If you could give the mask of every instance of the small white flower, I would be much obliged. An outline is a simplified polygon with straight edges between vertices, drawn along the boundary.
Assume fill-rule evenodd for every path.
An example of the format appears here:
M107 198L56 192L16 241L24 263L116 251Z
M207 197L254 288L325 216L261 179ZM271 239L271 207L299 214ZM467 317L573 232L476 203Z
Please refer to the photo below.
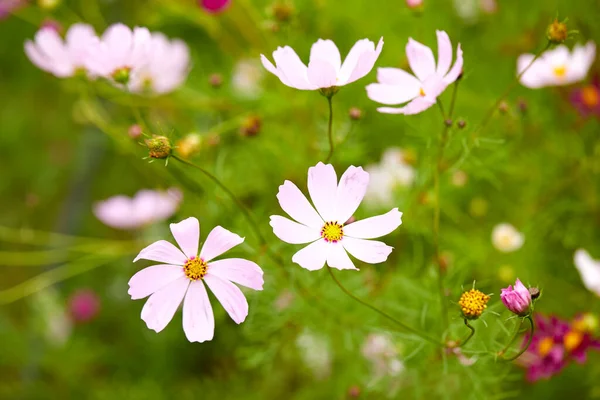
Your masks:
M496 249L502 252L512 252L517 250L521 248L524 242L524 235L518 231L511 225L507 223L503 223L494 227L492 234L492 243Z
M247 98L258 98L262 91L261 84L265 74L263 69L257 61L253 60L240 60L234 67L232 78L232 85L235 90L235 93Z
M576 251L574 258L575 265L579 272L585 287L589 290L600 296L600 260L596 260L591 257L588 252L583 249L580 249Z
M326 337L317 335L310 331L305 329L296 339L296 344L300 352L301 358L305 364L311 371L316 379L325 379L331 375L332 363L332 357L329 344Z
M370 182L365 195L365 202L370 205L375 206L389 206L393 204L394 198L394 191L396 187L410 187L414 181L415 175L415 171L413 167L406 163L403 151L398 148L390 148L385 151L379 164L374 164L366 167L365 169L370 175Z
M399 358L399 352L397 348L389 337L389 336L382 334L369 334L365 340L361 350L364 357L372 364L373 374L375 377L392 376L398 376L404 371L405 367L401 360Z

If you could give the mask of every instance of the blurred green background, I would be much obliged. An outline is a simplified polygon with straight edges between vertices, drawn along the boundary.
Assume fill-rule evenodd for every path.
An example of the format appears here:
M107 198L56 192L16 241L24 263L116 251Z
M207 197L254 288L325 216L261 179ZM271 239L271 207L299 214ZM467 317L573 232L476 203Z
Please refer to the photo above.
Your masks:
M435 49L435 29L445 30L464 50L464 75L458 91L454 121L465 120L465 129L452 128L446 159L461 157L464 140L515 78L517 56L544 48L546 27L557 15L580 33L569 44L600 38L598 1L499 0L495 12L482 10L478 0L425 0L422 12L411 11L403 1L235 1L220 15L208 15L192 0L63 1L49 9L32 2L0 23L0 399L64 399L265 399L428 398L494 399L522 397L558 400L576 392L578 398L600 398L600 354L591 353L586 365L570 365L562 374L545 382L525 383L523 368L477 353L501 348L513 323L499 301L499 291L518 278L544 291L535 311L569 319L582 312L600 313L599 297L585 289L573 264L573 252L581 246L600 259L600 119L582 118L568 101L569 88L528 89L519 85L506 99L507 110L496 113L475 149L441 178L441 250L448 263L445 285L453 316L449 337L461 337L466 333L455 301L476 281L480 290L493 294L488 311L474 324L478 333L463 353L479 357L469 368L413 335L406 334L341 293L324 270L309 273L290 261L298 247L280 242L268 226L268 216L282 213L274 195L286 178L305 190L307 169L327 156L327 102L319 93L288 88L260 67L259 54L270 55L277 46L290 45L307 62L311 44L319 38L334 39L344 57L357 39L386 40L377 66L407 67L404 48L409 36ZM157 238L170 239L167 221L132 234L105 227L92 213L92 203L119 194L133 195L138 189L182 188L185 200L171 222L195 215L205 230L219 224L247 238L238 254L258 262L265 272L265 291L246 292L251 310L246 322L237 327L213 298L216 322L215 340L201 344L187 342L182 330L180 312L160 335L147 329L139 315L143 302L129 300L126 281L143 266L131 263L138 250ZM347 166L378 163L385 148L400 147L412 155L416 182L395 192L394 204L404 213L402 226L383 240L396 248L386 263L379 265L358 264L360 271L337 274L349 289L402 320L439 337L442 329L432 242L433 197L430 183L442 120L435 107L417 116L377 114L377 105L366 97L364 86L375 81L375 69L366 77L345 87L334 97L334 131L338 142L334 162L339 176ZM23 45L49 17L66 27L80 20L92 24L99 33L116 21L181 38L190 46L193 65L185 86L171 95L152 98L133 97L101 83L94 84L93 95L82 95L83 82L76 79L62 80L36 69L24 55ZM279 266L264 255L250 227L227 195L196 171L175 161L147 163L147 150L127 135L128 127L137 122L132 109L138 110L152 133L168 135L174 142L193 132L202 135L201 150L189 159L214 173L252 210L272 248L288 262ZM398 375L377 377L361 350L369 333L387 333L404 368ZM74 292L89 288L100 298L100 311L93 320L81 324L64 317ZM508 221L526 236L523 248L507 255L496 250L489 239L494 225ZM260 131L252 137L241 129L248 117L260 117ZM390 209L362 206L356 214L359 219ZM468 180L461 188L451 182L454 171L463 170ZM211 87L209 77L217 72L224 79L221 88ZM358 121L347 116L352 106L363 111ZM273 7L291 12L284 22ZM441 96L448 108L451 89ZM307 288L314 297L306 297L298 287Z

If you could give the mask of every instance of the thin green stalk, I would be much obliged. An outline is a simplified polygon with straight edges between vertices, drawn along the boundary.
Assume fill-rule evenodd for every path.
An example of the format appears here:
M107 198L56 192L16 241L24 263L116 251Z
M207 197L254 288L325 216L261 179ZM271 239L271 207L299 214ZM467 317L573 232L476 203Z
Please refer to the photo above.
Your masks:
M334 145L332 129L333 115L332 100L332 96L327 96L329 109L328 133L329 145L329 152L327 157L324 163L328 163L331 159L333 155L334 151Z
M522 326L523 320L521 322L517 327L513 336L509 342L504 349L498 352L498 356L505 361L512 361L516 359L522 355L529 347L532 341L535 329L535 326L531 314L526 317L530 324L530 329L528 342L526 344L518 353L513 356L509 358L504 358L503 356L511 345L516 339L520 333L520 327Z
M466 326L470 331L469 335L464 339L459 342L459 347L462 346L466 345L469 340L474 336L475 332L475 328L471 325L467 319L464 319L464 323Z
M445 347L446 346L442 343L422 332L403 323L390 315L370 304L362 300L353 294L347 289L342 285L333 272L331 268L326 266L329 273L334 281L342 291L354 300L376 312L387 319L393 322L397 325L406 330L430 342L431 343L441 347Z

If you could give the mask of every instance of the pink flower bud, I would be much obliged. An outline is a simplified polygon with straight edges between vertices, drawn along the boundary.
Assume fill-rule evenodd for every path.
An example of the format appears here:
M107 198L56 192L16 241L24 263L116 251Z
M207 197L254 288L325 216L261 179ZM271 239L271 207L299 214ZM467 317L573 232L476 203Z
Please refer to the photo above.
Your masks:
M198 2L202 9L209 13L215 13L213 14L219 13L225 10L230 4L230 0L200 0Z
M510 284L508 288L503 288L501 292L501 299L504 305L512 312L520 316L525 316L529 314L531 310L532 299L529 291L522 283L519 279L517 279L514 288Z
M409 8L413 9L421 7L423 4L423 0L406 0L406 3Z
M77 322L87 322L93 319L98 313L100 309L100 300L97 294L92 289L83 289L74 293L69 300L69 309L71 317Z

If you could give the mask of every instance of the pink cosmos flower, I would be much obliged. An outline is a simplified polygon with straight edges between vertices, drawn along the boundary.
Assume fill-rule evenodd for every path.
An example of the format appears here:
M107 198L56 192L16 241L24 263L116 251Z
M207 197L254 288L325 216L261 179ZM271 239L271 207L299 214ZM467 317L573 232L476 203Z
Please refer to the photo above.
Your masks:
M76 292L70 297L68 308L73 319L78 322L87 322L93 319L98 313L100 309L100 300L97 294L92 289L84 289Z
M86 66L93 74L106 78L118 83L127 84L131 76L148 63L148 59L152 44L151 35L147 28L136 27L132 30L123 24L118 23L112 25L105 31L100 40L90 49L88 57L86 59Z
M314 90L342 86L353 82L363 77L371 71L382 50L383 44L383 38L381 38L376 48L373 42L367 39L359 40L352 48L342 65L340 52L333 41L320 39L312 45L308 67L302 62L294 50L290 46L280 47L272 53L276 66L271 63L265 56L261 54L261 60L264 67L279 78L284 85L302 90Z
M338 185L336 173L332 165L320 163L308 169L308 189L314 208L296 185L289 181L280 186L277 197L283 210L296 221L276 215L271 217L270 223L276 236L287 243L296 244L311 243L293 255L292 261L311 271L321 269L326 262L329 267L340 269L357 269L347 253L364 262L373 264L384 262L393 249L382 242L370 240L388 234L396 229L402 223L401 219L402 213L395 208L385 214L344 225L354 213L365 195L369 181L369 174L360 167L350 166L341 177Z
M199 0L198 2L201 8L205 10L206 12L215 14L224 11L230 5L231 1L229 0Z
M90 26L85 24L74 24L68 30L64 41L55 29L43 28L36 33L34 41L27 40L25 43L25 52L31 62L39 68L52 74L60 78L70 77L76 74L77 71L86 69L87 59L91 46L98 42L94 29Z
M522 283L519 279L517 279L514 288L510 284L508 288L501 288L501 299L504 305L512 312L520 316L525 316L531 312L532 297L529 291Z
M131 76L128 87L132 91L138 93L149 91L160 94L171 92L182 84L187 77L189 70L190 57L188 47L183 41L176 39L170 41L166 36L161 33L152 33L149 44L151 51L148 52L146 60Z
M453 54L451 41L445 31L436 31L438 43L438 60L436 64L432 50L428 47L410 38L406 47L406 54L414 76L401 69L393 68L378 68L377 78L379 83L371 84L366 87L368 97L377 102L388 105L397 105L408 102L405 106L399 108L385 107L378 108L379 112L383 113L411 115L421 113L436 103L438 96L451 84L456 81L462 72L463 62L463 54L460 43L457 47L456 61L450 70Z
M105 224L113 228L126 230L137 229L149 224L165 220L173 215L178 208L182 198L182 194L178 189L172 188L167 191L143 190L137 192L133 198L122 195L115 196L103 201L96 203L93 210L97 218Z
M553 49L545 52L530 66L520 79L522 85L532 89L550 86L556 86L567 85L581 81L585 78L595 58L596 50L594 42L590 41L584 46L576 45L571 53L565 45L560 45ZM531 63L535 56L532 54L523 54L518 58L517 67L517 74L519 74Z
M148 267L135 274L129 282L131 299L139 299L150 296L142 309L141 316L149 328L157 332L161 332L172 319L179 306L183 301L183 328L189 342L202 342L213 339L214 334L214 314L204 284L205 282L233 320L238 324L244 321L248 313L248 303L243 293L234 283L256 290L263 290L263 272L259 266L253 262L238 258L212 260L243 242L243 238L219 226L215 227L209 234L198 254L200 227L197 218L191 217L170 226L171 231L181 250L165 240L158 241L143 249L133 262L143 259L165 263Z

